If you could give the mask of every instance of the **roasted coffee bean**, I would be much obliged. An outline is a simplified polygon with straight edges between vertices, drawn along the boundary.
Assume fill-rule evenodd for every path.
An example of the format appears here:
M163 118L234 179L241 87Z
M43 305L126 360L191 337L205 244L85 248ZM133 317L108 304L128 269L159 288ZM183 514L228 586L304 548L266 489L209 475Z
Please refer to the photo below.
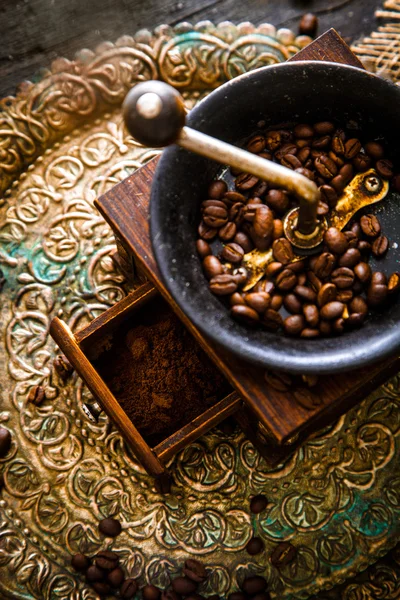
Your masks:
M327 204L331 207L333 207L337 204L338 196L336 191L332 186L325 184L319 187L319 189L321 198L322 199L320 200Z
M104 550L98 553L95 558L94 561L97 566L102 569L108 571L112 570L117 567L119 560L118 555L111 551Z
M293 314L301 314L303 309L302 304L298 297L295 294L291 293L285 296L283 300L283 303L287 311Z
M36 406L40 406L44 401L46 397L44 388L40 385L36 385L31 387L28 396L27 401L35 405Z
M303 272L305 267L305 261L303 260L296 260L292 262L288 264L287 264L285 268L289 269L298 274Z
M233 264L241 263L244 255L244 251L240 245L234 243L230 243L225 245L221 253L221 257L225 260Z
M363 172L369 169L371 165L371 159L367 154L359 153L353 160L353 164L355 168L358 172Z
M311 287L318 293L323 284L321 280L316 276L314 272L310 270L310 271L307 272L307 278L310 283Z
M282 263L277 261L272 261L274 262L269 263L265 270L265 275L269 278L275 277L283 268L283 264Z
M274 282L266 280L261 280L263 281L258 282L254 288L253 287L254 292L265 292L271 294L274 292L275 288Z
M346 289L352 286L354 281L354 272L350 269L346 267L340 267L332 272L331 278L331 282L336 285L337 288L342 289Z
M246 550L249 555L254 556L258 554L264 550L265 549L265 545L262 539L258 537L252 537L254 538L250 539L246 546Z
M315 167L322 177L327 179L331 179L336 176L337 172L337 167L333 160L325 155L323 155L315 159L314 163Z
M162 590L161 599L162 600L181 600L181 596L172 589L168 589L163 591Z
M200 237L204 240L208 241L214 238L217 234L217 229L209 227L205 224L203 220L202 220L199 225L198 229L198 233Z
M148 584L143 587L141 591L143 600L160 600L161 595L161 591L155 586L151 584Z
M171 581L171 585L174 591L178 594L186 596L195 592L197 588L197 583L191 579L187 577L182 576L176 578Z
M201 211L204 215L205 210L211 208L219 208L225 210L227 209L226 203L220 200L212 199L207 199L202 202L201 207Z
M207 278L211 279L216 276L223 274L224 271L223 266L219 259L213 255L209 255L204 258L202 265L204 272Z
M266 496L260 494L253 497L250 502L250 511L254 514L258 514L264 511L265 509L268 505L268 500Z
M269 307L274 310L277 311L279 311L283 304L283 296L278 294L272 295Z
M353 297L353 290L349 289L341 289L343 290L338 290L336 298L337 301L347 304Z
M372 248L371 244L369 242L362 240L360 240L357 247L362 254L367 255L371 252Z
M312 328L316 328L318 324L319 320L319 312L317 306L314 304L305 304L303 308L303 313L306 321L308 325Z
M78 553L73 556L71 560L71 564L74 569L78 571L85 571L90 567L91 563L90 559L86 556L84 554Z
M310 339L312 339L320 336L320 332L318 329L314 328L304 328L300 335L301 338Z
M293 141L296 145L298 149L309 148L311 152L310 146L311 144L311 139L297 139Z
M252 192L254 196L259 197L261 198L267 191L269 186L268 186L267 182L263 181L259 181L259 183L253 188ZM269 156L270 161L272 158L272 156Z
M93 583L92 587L99 595L104 596L109 595L111 591L111 588L109 584L105 582L101 582L97 581L98 582Z
M262 152L265 148L265 138L262 134L257 134L251 138L247 144L247 150L250 152L258 154L258 153Z
M314 135L314 131L312 127L310 125L306 124L298 124L294 129L294 136L297 138L312 138Z
M296 145L294 143L290 142L286 142L280 147L278 151L275 152L275 159L281 161L283 157L287 154L291 154L295 155L296 154L298 149Z
M335 259L334 255L328 252L324 252L319 255L315 263L313 270L316 276L323 279L329 277L333 270L335 265Z
M354 171L353 167L349 162L341 167L339 171L339 175L344 179L346 185L350 182L353 177L354 173Z
M269 190L265 200L269 207L270 207L279 214L283 214L287 210L289 203L289 198L287 193L281 190L272 189Z
M338 263L340 267L346 267L351 268L360 262L361 258L361 254L358 249L354 248L349 248L339 259Z
M271 152L275 152L280 146L282 142L282 138L280 132L278 131L271 131L267 133L266 138L266 146Z
M246 305L237 304L232 307L230 313L233 318L238 321L247 325L255 325L259 320L259 314L252 308Z
M345 158L351 160L355 158L359 153L362 147L362 145L360 141L359 140L355 138L350 138L345 144L345 152L344 154Z
M336 133L335 133L332 138L332 149L335 154L342 155L345 153L345 145L343 140L340 134Z
M331 136L327 135L325 135L315 139L312 143L312 148L321 149L325 149L330 145L331 141Z
M336 334L340 334L343 333L345 326L345 322L344 318L340 317L337 319L332 321L332 332Z
M235 237L237 231L237 227L235 223L233 222L228 221L218 232L219 236L222 241L227 242L231 240Z
M229 191L224 194L224 195L222 199L228 206L232 206L237 203L244 204L247 202L246 196L236 191Z
M271 301L271 295L264 292L252 292L245 295L245 301L248 306L260 314L263 314L269 306Z
M374 142L368 142L365 146L365 150L368 155L375 160L379 160L383 158L384 154L384 149L383 147L380 143L372 141Z
M344 159L333 151L334 150L330 150L328 153L329 158L330 158L334 161L338 168L341 168L345 163Z
M228 212L224 204L224 207L214 206L209 206L204 209L203 216L204 223L209 227L218 229L227 223L228 219ZM218 202L217 200L213 202Z
M269 308L265 312L262 320L262 324L268 329L272 331L277 331L283 324L283 320L279 312L273 310Z
M350 230L359 240L361 238L362 232L359 222L355 222L351 225Z
M389 242L387 237L382 235L377 238L374 241L372 245L372 253L377 257L381 257L387 252L389 244Z
M330 185L334 188L338 195L341 195L343 191L346 186L346 182L343 176L341 175L337 175L330 181Z
M354 248L358 247L359 241L358 242L358 238L356 235L353 231L345 231L344 234L348 242L348 247L350 248Z
M331 283L327 283L322 286L318 292L317 300L320 307L324 306L326 304L335 300L337 295L337 289L335 285Z
M236 177L235 182L235 187L240 190L246 191L251 189L252 188L258 183L259 179L255 176L251 174L247 173L241 173Z
M73 372L73 368L67 358L63 355L57 355L53 362L53 365L55 370L61 379L65 382L70 377Z
M120 567L117 567L107 574L107 582L113 587L119 587L124 581L125 577L124 572Z
M335 300L324 305L321 309L320 313L322 319L327 320L332 320L342 316L344 308L344 304Z
M381 177L387 179L391 179L393 176L393 164L390 160L386 159L382 159L378 161L377 160L376 167L375 165L376 170Z
M295 169L295 172L299 173L304 176L313 181L315 180L315 176L313 172L309 169L304 167L300 167L300 168Z
M198 239L196 243L196 248L200 258L204 259L207 256L211 255L212 251L210 246L206 241L202 239Z
M229 301L231 306L238 305L244 305L246 304L244 298L242 294L238 292L234 292L230 297Z
M313 303L316 302L317 296L316 292L312 289L309 287L304 286L300 285L297 285L293 290L294 293L303 300L309 303Z
M4 458L8 453L11 447L12 438L10 433L9 430L1 426L0 427L0 458Z
M235 236L233 241L237 244L239 244L243 249L245 254L251 251L254 247L254 246L249 236L247 236L244 232L240 231L238 231Z
M331 135L335 132L335 127L333 123L329 121L322 121L315 124L314 124L313 128L316 135L321 136L327 135Z
M130 600L134 598L138 589L138 585L135 579L131 578L127 578L120 588L120 596L125 600ZM178 600L178 598L167 597L165 600Z
M189 558L185 562L184 574L188 578L196 583L200 583L204 582L207 578L207 574L206 569L202 563L194 559Z
M310 157L311 151L309 147L303 147L297 152L297 156L298 158L301 162L304 165Z
M352 313L344 322L345 327L348 328L353 329L357 328L361 326L365 320L366 316L360 313Z
M348 248L348 241L346 237L340 230L335 227L331 227L324 233L324 242L327 246L329 250L335 254L344 254Z
M320 320L319 325L319 330L322 335L326 337L332 334L332 329L331 322L323 320Z
M349 305L350 311L353 313L359 313L365 316L368 312L368 307L363 297L359 296L355 296L351 301Z
M371 214L367 214L362 216L360 220L360 225L362 229L363 233L369 237L375 237L379 235L381 230L381 227L378 219L375 215Z
M386 284L374 283L372 279L367 291L367 304L372 307L376 307L382 304L386 300L388 293L388 288Z
M381 272L377 271L376 271L372 273L371 279L371 283L374 284L380 284L385 285L387 282L387 278L385 274Z
M295 155L291 154L285 154L281 160L281 164L286 167L294 170L303 166L301 162Z
M242 286L243 285L247 282L248 276L248 272L246 268L242 266L241 267L237 267L233 270L232 275L233 279L238 286Z
M283 236L284 231L283 228L283 224L281 220L279 219L274 219L274 223L273 232L272 236L273 240L277 239Z
M271 242L274 225L274 220L273 213L269 207L263 205L256 208L253 224L253 229L254 235L253 240L257 246L262 250L266 250L269 246Z
M275 260L285 265L289 263L293 260L294 256L292 246L290 242L285 238L279 238L273 242L272 249Z
M229 221L234 222L238 226L242 223L244 219L248 218L248 220L253 220L255 213L255 207L251 210L246 207L241 203L236 203L232 205L229 211Z
M285 291L292 289L297 283L297 277L295 273L289 269L285 269L277 275L276 281L276 285L278 289Z
M296 548L292 544L288 542L280 542L274 550L270 557L270 561L273 566L279 569L291 563L295 559L297 552Z
M86 579L91 583L104 580L106 576L106 573L96 565L90 565L86 572Z
M234 276L229 274L221 274L213 277L212 278L209 283L209 288L212 293L219 296L229 295L233 293L237 290L238 285L234 278Z
M295 336L300 334L303 329L305 325L304 317L300 314L296 314L288 317L284 320L284 326L285 332L289 335L293 335Z
M293 383L292 379L290 375L286 373L276 371L272 373L267 371L264 375L266 382L277 391L288 391Z
M227 184L222 180L213 180L209 186L208 190L208 194L209 198L216 199L220 199L223 197L227 190Z
M122 529L120 522L117 519L110 517L104 519L99 522L99 531L108 537L116 537L121 533Z
M311 13L307 13L302 16L299 25L299 33L302 35L306 35L311 37L315 37L318 27L318 17Z
M317 214L320 216L324 216L328 214L329 212L329 208L328 204L325 203L320 201L318 204L317 209Z
M244 592L250 596L254 596L256 594L263 592L267 587L267 582L264 577L260 576L252 576L245 579L242 584L241 587Z

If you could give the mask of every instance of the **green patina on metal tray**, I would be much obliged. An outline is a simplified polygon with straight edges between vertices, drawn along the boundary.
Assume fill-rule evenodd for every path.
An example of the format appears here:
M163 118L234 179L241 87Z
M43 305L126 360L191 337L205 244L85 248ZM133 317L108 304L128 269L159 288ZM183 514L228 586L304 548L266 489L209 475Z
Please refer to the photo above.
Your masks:
M226 595L251 572L266 575L273 598L305 598L345 581L389 551L400 535L400 380L397 376L341 419L302 446L286 463L270 469L239 430L227 436L217 429L178 454L173 461L173 494L162 497L104 416L96 425L87 420L81 406L89 393L75 376L65 387L50 368L56 349L49 335L50 320L58 314L76 331L125 295L127 286L109 256L115 245L111 232L93 206L93 199L155 155L156 151L140 146L125 134L120 114L120 104L131 85L148 78L160 77L183 90L188 107L216 86L244 71L286 59L310 40L286 30L277 31L270 25L200 23L142 32L99 47L96 52L82 51L75 62L58 59L38 83L22 85L18 97L3 100L0 116L0 174L4 198L0 210L0 261L7 280L1 296L2 369L0 423L13 432L12 451L0 464L6 482L0 498L0 587L2 598L90 600L98 597L70 568L70 554L79 551L91 554L110 546L118 553L128 575L166 587L170 576L178 574L188 553L202 558L213 570L201 593ZM296 560L279 572L270 565L268 555L280 540L289 540L299 548ZM124 531L111 545L98 534L97 520L109 515L118 516ZM254 532L265 540L266 552L260 557L250 557L243 548ZM257 516L249 514L249 496L263 492L269 499L268 510ZM47 386L47 400L39 407L26 403L30 388L38 383ZM339 594L343 598L365 598L363 584L354 583Z

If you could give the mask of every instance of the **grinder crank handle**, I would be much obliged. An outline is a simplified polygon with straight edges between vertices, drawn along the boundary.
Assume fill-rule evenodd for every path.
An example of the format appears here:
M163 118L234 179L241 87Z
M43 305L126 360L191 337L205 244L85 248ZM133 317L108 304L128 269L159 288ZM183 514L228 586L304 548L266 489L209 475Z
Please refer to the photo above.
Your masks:
M147 81L139 84L132 88L126 97L123 106L123 114L126 126L130 134L140 143L153 147L162 147L173 143L211 159L256 176L273 184L283 187L296 194L300 202L300 206L293 230L294 237L298 233L303 237L320 237L320 228L317 216L317 207L320 197L316 184L304 176L285 167L185 126L186 112L182 97L172 86L160 81Z

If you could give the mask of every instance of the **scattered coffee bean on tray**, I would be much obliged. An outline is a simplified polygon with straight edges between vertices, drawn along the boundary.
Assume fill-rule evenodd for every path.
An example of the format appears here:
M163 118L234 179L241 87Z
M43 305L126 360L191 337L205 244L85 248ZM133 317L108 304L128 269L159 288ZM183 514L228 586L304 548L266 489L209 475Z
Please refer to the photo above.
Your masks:
M267 582L264 577L260 576L253 576L246 578L243 582L241 587L244 592L250 596L253 596L257 594L265 591L267 587Z
M218 179L211 182L208 196L201 204L201 219L197 249L210 290L230 312L231 317L244 327L257 328L307 340L339 335L362 326L373 310L383 308L396 300L395 292L400 291L400 283L395 286L395 274L387 274L392 277L390 294L387 282L373 280L373 272L369 263L371 255L380 260L390 251L390 241L384 234L377 216L366 211L356 214L343 230L330 226L325 232L323 242L313 255L301 259L284 235L282 218L287 211L299 205L297 200L288 190L276 189L269 183L237 172L233 184ZM374 140L364 140L328 121L313 123L300 123L291 128L279 128L257 133L248 140L247 148L253 153L266 157L301 173L318 183L322 199L318 212L329 220L344 189L356 174L374 168L382 179L389 179L393 188L400 175L393 176L393 164L386 158L383 144ZM270 251L272 258L266 264L261 278L252 288L248 285L253 257L248 255L254 250L257 254ZM354 296L364 296L368 309L366 314L356 313L349 304Z
M64 382L69 378L73 371L73 367L72 366L64 355L57 355L53 362L53 366L57 373Z
M257 537L252 537L249 541L246 546L246 552L252 556L256 555L260 553L265 549L265 545L261 538Z
M0 458L2 458L6 456L10 449L12 440L11 433L5 428L0 426Z
M302 35L307 35L313 37L315 37L317 31L318 25L318 20L317 16L312 13L307 13L302 16L299 25L299 33Z
M197 588L197 583L188 577L183 576L175 578L171 581L172 589L178 594L186 596L191 594L195 592Z
M260 494L253 497L250 502L250 511L254 514L258 514L265 510L268 504L268 500L266 496Z
M80 553L78 553L73 556L71 560L71 564L74 569L78 571L85 571L90 567L91 563L90 559L86 556Z
M185 562L184 573L187 577L197 583L201 583L205 581L207 577L207 573L204 565L200 562L194 559L187 559Z
M138 589L138 585L135 579L131 578L125 580L120 589L120 596L125 600L130 600L134 598L136 593Z
M109 537L116 537L121 533L122 529L120 522L116 519L110 517L104 519L99 522L99 528L100 532Z
M292 544L288 542L281 542L274 550L270 558L271 564L278 569L285 566L294 560L296 556L297 552L296 548Z
M143 600L159 600L161 596L161 591L155 586L151 584L146 584L142 589L142 596Z
M45 391L43 387L39 385L35 385L37 386L32 386L29 392L27 401L37 406L41 405L45 399Z

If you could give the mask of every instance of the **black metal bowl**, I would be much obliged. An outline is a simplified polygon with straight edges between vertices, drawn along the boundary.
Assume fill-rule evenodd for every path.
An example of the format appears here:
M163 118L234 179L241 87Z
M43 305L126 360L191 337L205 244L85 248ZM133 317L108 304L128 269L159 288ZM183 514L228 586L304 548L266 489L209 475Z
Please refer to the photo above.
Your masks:
M195 247L200 207L209 182L222 169L219 164L172 145L164 151L156 171L151 194L151 241L163 281L175 300L192 321L205 335L242 359L261 366L297 373L329 373L349 370L367 365L394 353L400 349L400 301L394 301L380 313L374 313L360 329L333 338L308 340L291 338L261 330L253 330L232 320L226 307L209 291ZM398 161L400 148L400 89L393 84L357 68L332 63L310 62L286 63L260 69L241 76L215 90L191 111L187 124L195 129L236 145L241 145L247 137L257 131L261 121L264 128L294 121L334 120L338 124L358 128L363 139L383 137L390 157ZM385 259L371 266L389 274L400 269L400 250L397 245L400 222L400 195L390 192L384 201L363 211L376 213L391 244Z

